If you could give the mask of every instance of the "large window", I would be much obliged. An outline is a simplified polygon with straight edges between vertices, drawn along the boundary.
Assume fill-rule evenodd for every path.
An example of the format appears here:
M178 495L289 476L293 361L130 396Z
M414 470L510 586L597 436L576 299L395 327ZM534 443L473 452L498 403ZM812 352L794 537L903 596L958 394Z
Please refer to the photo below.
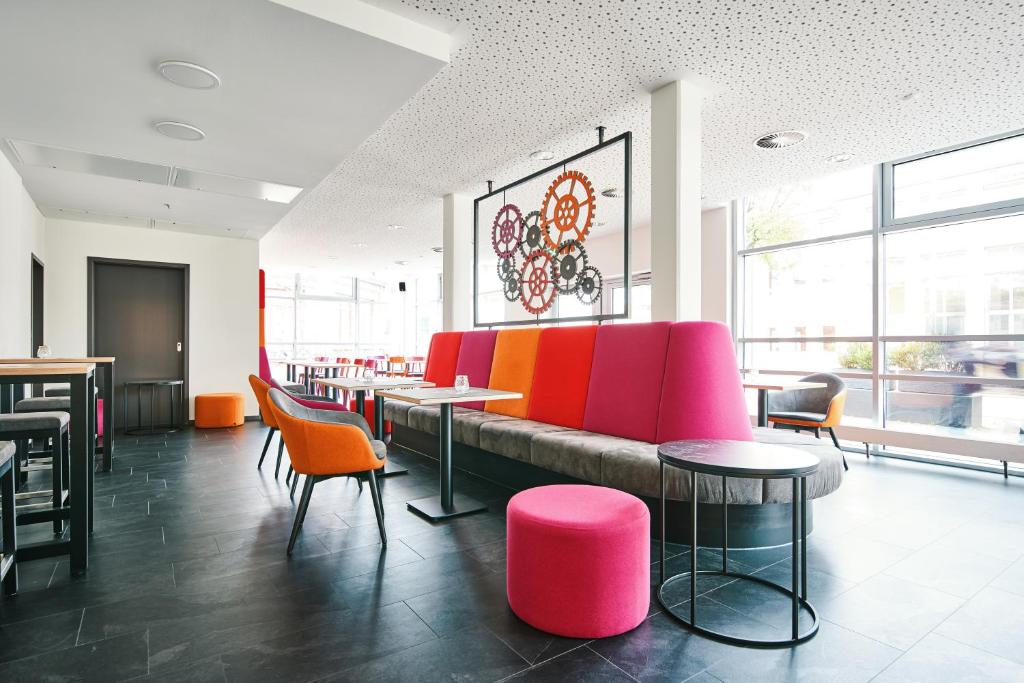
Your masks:
M833 371L849 382L846 423L936 435L955 435L1024 444L1024 137L1013 135L877 166L857 168L745 198L737 211L737 333L741 363L748 370L798 374Z
M425 355L431 335L441 328L441 297L439 276L426 276L407 282L406 292L383 283L319 272L310 274L268 270L266 276L266 313L265 326L268 355L272 359L385 355Z

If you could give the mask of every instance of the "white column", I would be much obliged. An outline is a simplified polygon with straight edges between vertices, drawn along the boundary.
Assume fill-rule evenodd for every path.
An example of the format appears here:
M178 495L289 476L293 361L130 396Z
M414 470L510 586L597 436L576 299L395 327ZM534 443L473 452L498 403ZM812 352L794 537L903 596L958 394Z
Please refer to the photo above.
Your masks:
M707 210L701 213L702 236L701 241L702 262L701 267L701 319L712 320L731 325L731 300L732 262L731 205L726 206Z
M473 203L469 195L449 194L443 197L443 286L442 290L443 302L443 330L454 331L471 329L473 321L472 314L472 235Z
M702 94L699 87L686 81L674 81L653 92L651 104L651 228L652 320L693 320L701 318L701 114Z

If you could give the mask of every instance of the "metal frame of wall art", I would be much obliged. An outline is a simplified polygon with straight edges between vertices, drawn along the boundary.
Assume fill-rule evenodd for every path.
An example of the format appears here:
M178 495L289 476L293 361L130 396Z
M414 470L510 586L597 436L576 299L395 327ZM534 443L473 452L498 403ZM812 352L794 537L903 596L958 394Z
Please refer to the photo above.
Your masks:
M631 200L631 162L632 132L625 132L606 141L600 126L598 144L497 189L491 190L474 200L473 298L474 328L613 320L629 318L629 276L625 277L623 311L582 316L542 317L555 303L558 296L574 296L585 305L598 306L605 291L602 272L588 258L586 241L600 211L609 200L594 189L594 182L604 179L589 177L575 165L589 157L619 145L623 151L622 181L623 273L630 274ZM479 307L482 250L490 258L497 257L496 280L507 304L520 306L530 318L481 321ZM523 185L549 175L546 192L530 198L531 204L506 200L506 196L523 190ZM485 215L485 232L481 235L481 204L500 197L500 207L494 216Z

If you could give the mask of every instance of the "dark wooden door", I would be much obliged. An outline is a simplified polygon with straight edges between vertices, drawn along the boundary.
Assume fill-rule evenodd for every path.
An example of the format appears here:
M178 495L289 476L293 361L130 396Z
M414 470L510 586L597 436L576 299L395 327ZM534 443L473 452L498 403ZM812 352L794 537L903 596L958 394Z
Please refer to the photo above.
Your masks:
M30 355L34 357L39 346L44 344L44 266L33 254L32 258L31 281L31 340Z
M116 356L115 419L122 429L125 382L154 379L186 379L186 272L183 268L144 264L97 261L92 264L92 356ZM171 423L171 400L169 387L158 387L155 392L157 399L152 406L154 424L166 425ZM132 387L128 396L128 427L138 426L136 388ZM176 402L174 413L175 423L183 423L182 410L187 403L182 397L185 385L173 389ZM143 389L141 405L142 423L148 426L150 417L150 388Z

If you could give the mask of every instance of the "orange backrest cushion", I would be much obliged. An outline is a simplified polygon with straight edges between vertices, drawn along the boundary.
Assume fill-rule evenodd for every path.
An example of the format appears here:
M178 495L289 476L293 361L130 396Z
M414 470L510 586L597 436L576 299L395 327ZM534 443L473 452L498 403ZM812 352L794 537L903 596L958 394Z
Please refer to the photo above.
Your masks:
M454 380L463 332L440 332L434 334L431 339L423 380L434 383L437 387L450 387L454 385Z
M586 405L597 326L581 326L582 327L547 328L542 331L538 343L533 381L528 412L528 419L582 430Z
M522 393L523 399L486 401L484 411L526 419L534 373L538 342L541 334L540 327L499 331L496 340L488 388Z

